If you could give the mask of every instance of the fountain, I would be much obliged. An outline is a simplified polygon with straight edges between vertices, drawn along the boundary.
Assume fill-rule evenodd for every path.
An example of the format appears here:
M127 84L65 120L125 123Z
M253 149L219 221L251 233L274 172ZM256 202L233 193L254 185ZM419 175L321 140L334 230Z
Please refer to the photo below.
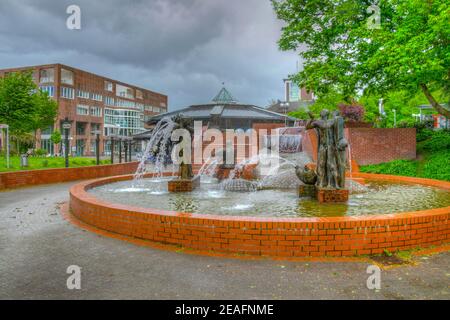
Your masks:
M297 130L299 137L284 137L280 144L285 153L262 152L236 164L223 166L224 151L206 159L197 172L188 160L190 151L181 147L186 144L190 145L186 135L177 135L177 129L192 134L192 122L182 116L162 119L154 129L135 175L105 178L81 183L71 189L71 210L76 217L86 223L115 233L161 243L178 245L186 248L231 253L278 256L344 256L381 253L385 250L406 250L418 245L437 245L449 238L448 225L450 210L450 183L427 179L387 176L351 172L351 178L346 180L346 168L349 163L348 144L344 137L342 117L337 113L330 115L325 109L317 121L312 115L306 127ZM313 162L301 145L306 139L305 128L316 130L318 140L317 162ZM364 179L364 185L357 183L358 179Z
M349 197L349 191L346 187L345 180L345 173L347 164L346 153L348 143L344 136L344 120L340 115L338 111L334 112L331 119L329 119L329 111L325 109L320 112L321 120L315 120L314 115L309 113L311 119L307 122L306 129L315 129L318 137L318 147L317 162L314 167L305 166L304 168L297 167L296 172L297 176L305 185L299 187L299 196L315 196L320 203L329 202L347 202Z

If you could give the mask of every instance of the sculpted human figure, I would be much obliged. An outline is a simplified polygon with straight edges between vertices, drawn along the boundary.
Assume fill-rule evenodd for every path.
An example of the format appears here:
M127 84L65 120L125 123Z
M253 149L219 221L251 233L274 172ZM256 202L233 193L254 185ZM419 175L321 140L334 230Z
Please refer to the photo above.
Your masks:
M176 125L173 130L179 129L183 129L188 130L191 136L192 136L194 131L191 118L186 118L181 114L176 116L172 119L176 124ZM179 177L184 180L188 180L193 178L194 174L193 175L192 164L188 164L183 162L179 165ZM180 157L182 158L183 156L182 152L184 152L185 151L181 151ZM183 138L181 136L179 143L181 143Z
M329 120L329 111L325 109L321 111L319 120L314 119L314 115L310 113L311 118L306 125L307 129L313 128L317 131L318 139L317 176L316 186L319 188L334 189L341 189L345 188L345 176L346 156L345 154L348 143L344 136L344 121L338 112L333 112L333 117Z
M337 153L336 154L336 161L338 168L338 188L345 188L345 173L347 162L347 152L348 142L345 138L344 133L344 120L339 111L335 111L333 114L334 120L335 118L335 123L334 127Z

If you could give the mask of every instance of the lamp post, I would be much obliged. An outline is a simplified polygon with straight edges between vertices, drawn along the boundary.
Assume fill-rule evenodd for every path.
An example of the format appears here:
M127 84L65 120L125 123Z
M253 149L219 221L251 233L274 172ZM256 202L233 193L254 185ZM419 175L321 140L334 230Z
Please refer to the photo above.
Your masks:
M96 164L99 165L100 163L100 131L98 130L93 131L93 132L96 136L96 141L95 139L96 145Z
M111 160L111 164L114 164L114 137L112 134L110 137L111 142L110 140L111 143L110 144Z
M118 140L119 144L118 148L119 154L119 163L122 163L122 139L120 136Z
M68 168L69 166L69 132L71 128L71 121L69 121L67 117L66 117L63 122L62 125L63 128L65 133L65 167Z
M5 129L6 131L6 163L8 170L10 167L10 152L9 135L9 125L5 124L0 124L0 129Z
M132 140L130 140L129 143L129 162L133 161L132 160Z

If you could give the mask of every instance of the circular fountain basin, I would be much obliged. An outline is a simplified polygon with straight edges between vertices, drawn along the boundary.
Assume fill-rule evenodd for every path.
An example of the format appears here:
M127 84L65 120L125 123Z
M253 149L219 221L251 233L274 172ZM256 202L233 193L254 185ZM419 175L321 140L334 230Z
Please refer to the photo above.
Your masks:
M258 190L254 182L238 179L229 181L225 180L225 185L214 179L202 180L200 187L191 192L181 193L169 193L166 182L172 178L149 178L133 184L129 181L116 182L90 189L88 192L100 199L107 202L164 210L189 213L234 216L275 217L319 217L372 215L386 212L393 213L424 210L450 206L450 195L448 191L429 186L384 181L370 180L365 183L366 191L351 194L348 203L342 204L333 203L327 204L321 204L314 199L298 197L297 189L270 189Z
M142 184L133 186L131 182L132 176L113 177L80 183L71 189L71 211L79 219L86 223L102 229L127 236L199 250L244 254L278 256L346 256L381 253L385 250L391 251L408 249L420 246L436 245L448 242L450 238L450 228L448 220L450 213L450 183L426 179L357 173L353 177L366 179L369 191L364 193L354 193L347 204L320 204L310 199L298 199L295 190L262 190L254 192L235 192L222 190L217 182L210 181L191 193L171 194L167 192L167 177L156 180L149 177Z

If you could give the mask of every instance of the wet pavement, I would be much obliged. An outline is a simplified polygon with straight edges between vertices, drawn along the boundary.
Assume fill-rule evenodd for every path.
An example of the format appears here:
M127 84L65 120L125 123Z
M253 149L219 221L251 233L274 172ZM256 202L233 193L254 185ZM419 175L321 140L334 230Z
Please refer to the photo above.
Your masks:
M414 257L413 263L381 271L381 290L371 290L367 288L369 262L316 262L306 261L296 262L264 260L246 260L200 256L139 246L126 242L101 236L78 228L62 218L59 211L59 204L68 201L68 189L73 183L66 183L0 192L0 299L450 299L450 252L424 257ZM81 290L71 290L67 289L67 268L72 265L81 267Z

